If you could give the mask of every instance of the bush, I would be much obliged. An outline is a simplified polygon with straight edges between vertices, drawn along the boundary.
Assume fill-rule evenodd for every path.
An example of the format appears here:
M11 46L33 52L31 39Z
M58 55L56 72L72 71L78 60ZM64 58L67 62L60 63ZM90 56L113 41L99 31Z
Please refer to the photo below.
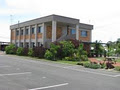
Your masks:
M28 56L33 56L33 49L31 48L29 48L28 52Z
M23 48L23 54L24 56L28 56L28 53L29 49L27 48Z
M72 57L65 57L64 60L69 61L74 61Z
M116 66L115 69L115 70L120 71L120 66Z
M44 56L45 58L49 60L53 60L53 56L54 57L52 53L48 50L47 50Z
M6 46L5 50L7 55L8 54L15 54L16 53L15 48L16 48L14 44L12 44L8 46Z
M85 63L82 65L87 68L97 69L100 68L100 65L97 64Z
M106 64L106 69L111 69L115 67L112 65L113 63L108 61Z
M45 52L46 52L46 48L45 48L42 46L38 47L34 47L33 50L34 54L33 52L33 57L44 58Z
M23 55L23 48L21 47L20 46L17 50L16 54L20 56Z
M83 66L83 63L79 62L79 63L76 64L79 65Z

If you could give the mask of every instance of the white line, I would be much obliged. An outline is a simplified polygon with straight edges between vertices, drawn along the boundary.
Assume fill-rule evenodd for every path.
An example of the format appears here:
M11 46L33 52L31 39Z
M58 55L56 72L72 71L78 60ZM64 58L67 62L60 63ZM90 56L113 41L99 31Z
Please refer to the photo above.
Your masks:
M64 83L62 84L61 84L49 86L37 88L29 89L30 90L38 90L51 88L63 86L70 84L68 83Z
M8 76L17 75L30 74L32 73L30 72L26 72L22 73L17 73L5 74L0 74L0 76Z
M119 77L120 75L119 73L118 75L114 75L114 77Z

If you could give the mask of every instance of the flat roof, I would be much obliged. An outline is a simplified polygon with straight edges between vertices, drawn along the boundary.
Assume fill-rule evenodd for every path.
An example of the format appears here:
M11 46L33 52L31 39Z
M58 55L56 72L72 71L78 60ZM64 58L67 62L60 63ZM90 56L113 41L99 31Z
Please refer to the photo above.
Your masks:
M79 19L67 17L53 14L48 16L47 16L39 18L38 18L31 20L19 23L20 24L15 24L10 26L10 29L15 29L15 28L27 26L32 25L43 23L53 21L54 20L60 22L72 24L79 24L80 25L80 28L89 29L93 29L93 25L86 24L80 23L79 23Z

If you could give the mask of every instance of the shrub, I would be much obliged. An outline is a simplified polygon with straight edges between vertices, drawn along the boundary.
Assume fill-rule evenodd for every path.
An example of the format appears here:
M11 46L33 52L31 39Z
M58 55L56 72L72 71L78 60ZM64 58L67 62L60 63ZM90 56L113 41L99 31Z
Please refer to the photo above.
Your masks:
M76 64L79 65L83 66L83 63L79 62L79 63Z
M47 50L44 56L46 59L52 60L54 56L53 55L49 50Z
M115 69L115 70L120 71L120 66L116 66Z
M33 50L34 54L33 52L33 57L44 58L45 52L46 52L46 48L45 48L42 46L38 47L34 47Z
M106 69L111 69L115 67L112 65L113 63L108 61L106 64Z
M20 46L17 50L16 54L20 56L23 55L23 48L21 47Z
M74 45L70 42L72 41L61 41L60 44L62 44L62 51L63 57L65 57L72 56L74 52Z
M65 57L64 60L69 61L74 61L72 57Z
M29 48L28 52L28 56L33 56L33 49L31 48Z
M12 44L8 46L6 46L5 50L7 55L8 54L13 54L17 53L13 50L16 48L14 44Z
M97 64L85 63L82 65L87 68L97 69L100 68L100 65Z
M27 48L23 48L23 54L24 56L28 56L28 53L29 49Z

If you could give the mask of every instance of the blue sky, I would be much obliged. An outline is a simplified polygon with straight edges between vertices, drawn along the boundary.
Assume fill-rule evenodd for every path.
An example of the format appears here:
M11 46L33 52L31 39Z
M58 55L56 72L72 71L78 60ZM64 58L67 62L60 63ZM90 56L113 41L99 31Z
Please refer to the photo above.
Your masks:
M0 37L0 41L10 41L10 32L9 28L11 23L11 20L10 15L12 15L12 24L18 23L18 21L22 22L28 20L52 14L56 14L80 19L80 22L83 23L92 24L94 25L94 29L92 35L92 41L98 40L102 40L102 42L106 42L110 40L114 41L118 39L120 36L120 9L119 0L0 0L0 25L1 29Z

